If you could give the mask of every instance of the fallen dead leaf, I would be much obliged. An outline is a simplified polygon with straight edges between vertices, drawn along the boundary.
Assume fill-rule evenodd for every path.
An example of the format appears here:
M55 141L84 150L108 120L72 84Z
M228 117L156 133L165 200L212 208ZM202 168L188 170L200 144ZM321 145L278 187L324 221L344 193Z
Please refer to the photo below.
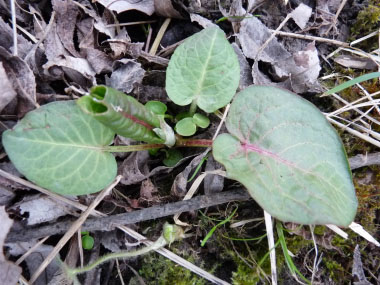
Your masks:
M2 62L0 62L0 88L2 91L0 94L0 112L15 98L17 94L13 88L12 84L9 80L6 72L3 66Z
M122 59L115 62L113 66L113 71L110 78L106 78L106 84L109 86L126 93L130 93L133 89L136 83L141 83L145 74L145 70L141 66L141 64L132 59Z
M57 203L50 199L46 196L42 195L35 195L31 196L28 196L12 206L11 209L15 210L20 209L20 214L24 215L24 214L28 212L27 225L33 225L37 224L51 221L56 219L59 217L64 216L68 214L75 215L75 211L72 207Z
M106 8L110 10L116 11L118 13L124 12L130 10L136 10L146 14L150 16L154 13L154 0L148 0L132 1L110 0L97 0L97 2L101 4Z
M296 9L295 9L291 12L291 16L297 25L302 29L304 29L312 13L312 9L308 6L302 3L298 5Z
M0 283L10 285L16 284L20 276L22 271L20 267L11 262L6 260L3 251L4 242L7 235L13 223L13 222L8 216L5 210L5 206L1 206L0 209L1 230L0 231L0 246L1 250L0 255Z

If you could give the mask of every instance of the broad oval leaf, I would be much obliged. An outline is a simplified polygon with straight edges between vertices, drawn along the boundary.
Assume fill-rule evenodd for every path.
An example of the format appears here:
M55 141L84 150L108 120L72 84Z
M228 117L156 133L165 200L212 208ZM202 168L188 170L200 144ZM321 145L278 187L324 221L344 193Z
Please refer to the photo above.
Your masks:
M229 133L218 136L213 145L214 158L225 166L229 177L242 183L248 190L251 195L268 213L282 221L304 224L334 224L340 226L348 226L354 219L357 207L357 200L345 151L337 133L316 107L309 102L294 94L274 87L252 86L237 94L233 102L226 122Z
M159 117L135 99L115 89L102 85L91 88L89 96L82 96L77 102L81 109L88 114L111 129L116 133L122 136L136 140L151 143L162 143L166 141L157 136L153 129L160 128L160 121Z
M116 177L117 167L114 155L102 150L113 141L114 132L80 110L73 100L67 102L56 102L45 105L27 114L14 128L3 133L2 142L10 159L18 170L31 181L54 192L66 195L77 195L93 193L103 189Z
M228 104L234 95L238 86L240 77L240 69L237 57L232 47L227 40L223 31L216 27L209 27L185 40L175 51L170 60L166 76L166 90L171 100L178 105L184 106L196 101L198 107L208 113L213 112L222 107Z

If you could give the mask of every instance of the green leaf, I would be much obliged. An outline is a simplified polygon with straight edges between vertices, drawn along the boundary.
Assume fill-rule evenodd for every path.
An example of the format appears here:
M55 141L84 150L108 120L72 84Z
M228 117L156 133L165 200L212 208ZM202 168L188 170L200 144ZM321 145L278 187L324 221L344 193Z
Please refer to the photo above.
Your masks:
M157 136L153 129L161 127L159 117L136 100L136 99L110 87L100 85L91 88L89 96L84 96L77 100L78 104L85 113L89 114L119 135L136 140L151 143L162 143L165 141Z
M357 207L357 200L345 151L338 135L317 108L309 102L294 94L274 87L252 86L237 94L232 104L226 123L229 133L218 136L213 145L214 158L225 166L229 177L242 183L248 190L251 195L268 213L282 221L304 224L334 224L340 226L348 226L354 219Z
M177 48L172 56L167 70L166 81L166 90L172 101L178 105L184 106L190 104L195 100L198 107L208 113L213 112L229 103L235 93L239 83L240 75L238 59L232 47L227 40L223 31L216 27L211 27L203 30L187 39Z
M164 165L168 167L174 167L183 157L182 153L179 150L175 149L171 148L173 149L164 150L162 150L166 152L166 158L164 159L163 160Z
M175 127L176 132L180 135L183 136L191 136L195 134L197 128L192 119L193 118L185 118L177 122L177 123Z
M148 101L145 105L146 109L147 108L157 115L163 115L165 114L167 110L167 106L163 103L159 101Z
M199 113L195 113L192 118L194 123L199 127L202 128L206 128L210 125L210 121L209 118Z
M99 191L111 183L116 176L117 168L114 156L110 153L102 151L105 147L112 143L114 136L114 132L80 110L73 100L66 102L56 102L45 105L27 114L14 128L3 133L2 142L10 159L17 169L31 181L54 192L66 195L77 195L93 193Z

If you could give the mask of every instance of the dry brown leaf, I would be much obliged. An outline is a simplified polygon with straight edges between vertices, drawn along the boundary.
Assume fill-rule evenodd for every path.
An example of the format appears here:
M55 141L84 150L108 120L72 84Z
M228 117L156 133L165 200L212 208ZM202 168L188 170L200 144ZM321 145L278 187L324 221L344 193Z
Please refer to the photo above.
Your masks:
M371 70L377 70L378 66L377 65L374 61L369 58L365 58L352 55L342 55L335 58L334 59L335 62L345 67L349 68L353 68Z
M109 78L106 77L106 84L109 86L126 93L130 93L133 89L136 83L141 83L145 73L145 69L141 68L141 64L131 59L122 59L114 62L113 69L114 70Z
M29 67L27 63L18 56L14 56L1 46L0 48L0 62L1 62L10 82L12 83L14 89L17 93L19 101L18 104L18 116L21 117L27 112L33 109L36 105L36 86L35 77L32 71Z
M363 265L361 259L361 255L359 245L356 245L354 252L353 258L352 275L357 278L357 281L353 282L354 285L370 285L373 284L369 282L365 276L364 270L363 269Z
M12 28L6 23L4 21L2 17L0 17L0 45L4 48L9 51L13 51L13 35ZM28 52L32 49L33 45L32 43L25 39L22 35L18 34L17 37L17 43L18 55L22 58L24 58Z
M249 86L253 84L252 73L252 69L242 51L236 43L232 43L232 47L233 47L238 58L240 67L240 74L239 89L242 90Z
M312 9L308 6L302 3L299 5L298 5L296 9L295 9L291 12L291 16L297 25L302 29L304 29L312 13Z
M264 50L259 54L260 48L271 35L269 29L255 17L242 20L238 38L245 56L252 59L257 59L254 64L252 71L253 81L256 84L272 85L291 90L297 93L314 92L319 92L321 88L317 80L321 69L317 51L313 42L308 44L304 50L298 51L293 54L287 51L283 45L278 42L276 38L272 39ZM267 63L267 74L264 74L259 68L259 61ZM275 80L274 82L269 78L269 74Z
M4 206L0 206L0 219L1 223L0 238L0 246L1 250L0 255L0 283L10 285L16 284L22 272L21 268L13 263L6 260L3 251L4 242L9 231L14 221L10 219L7 214Z
M3 90L0 94L0 112L15 98L17 94L14 89L11 82L9 80L6 72L3 66L2 62L0 62L0 90Z
M74 34L77 18L79 14L78 7L70 1L62 0L53 0L52 3L53 8L56 13L56 30L59 37L63 45L70 54L76 57L81 57L80 53L75 49L74 42Z
M18 202L11 207L15 212L19 209L21 215L28 213L27 221L27 225L33 225L37 224L51 221L68 214L74 215L75 211L72 207L57 203L52 200L48 197L44 195L35 195L31 196L24 197L20 202Z
M150 16L154 13L154 0L142 0L138 1L124 0L97 0L97 4L98 3L102 4L105 7L110 10L116 11L118 13L124 12L130 10L136 10L146 14Z
M224 177L218 175L208 174L204 179L204 193L207 195L211 195L220 192L224 189ZM209 156L209 157L206 164L205 170L207 171L211 171L219 169L223 168L222 167L222 165L218 163L218 162L214 160L213 156Z

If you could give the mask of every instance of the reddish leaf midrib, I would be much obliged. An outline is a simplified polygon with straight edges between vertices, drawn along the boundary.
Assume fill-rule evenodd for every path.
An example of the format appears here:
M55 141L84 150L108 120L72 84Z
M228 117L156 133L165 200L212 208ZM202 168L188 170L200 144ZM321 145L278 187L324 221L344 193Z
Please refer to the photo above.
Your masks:
M141 125L149 129L150 130L154 129L153 128L153 126L152 126L146 122L141 120L134 116L123 111L121 111L121 114L126 118L131 120L136 123Z
M269 157L286 165L291 167L295 167L297 166L293 163L281 157L275 153L272 152L262 148L254 144L246 143L242 143L241 145L244 151L252 151L257 153L261 155Z

